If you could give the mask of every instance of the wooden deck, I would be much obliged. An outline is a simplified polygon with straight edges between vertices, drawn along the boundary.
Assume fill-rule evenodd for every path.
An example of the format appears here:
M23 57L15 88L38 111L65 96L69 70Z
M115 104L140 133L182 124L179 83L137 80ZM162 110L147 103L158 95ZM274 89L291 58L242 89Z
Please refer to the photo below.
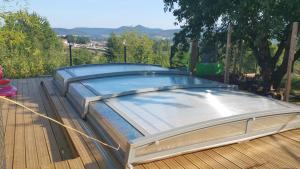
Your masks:
M6 163L7 169L16 168L44 168L59 169L102 168L122 168L108 152L104 148L85 138L75 133L66 130L19 107L2 101L1 107L3 118L3 123L5 131L5 137ZM300 129L298 129L241 143L207 150L179 156L167 159L139 165L134 167L136 169L186 169L209 168L271 168L300 168ZM59 95L51 82L51 78L16 79L13 83L19 90L18 96L13 99L31 108L58 120L81 131L88 131L93 136L93 132L88 124L81 120L67 100ZM43 89L40 84L41 81L46 81ZM45 87L48 92L44 92Z

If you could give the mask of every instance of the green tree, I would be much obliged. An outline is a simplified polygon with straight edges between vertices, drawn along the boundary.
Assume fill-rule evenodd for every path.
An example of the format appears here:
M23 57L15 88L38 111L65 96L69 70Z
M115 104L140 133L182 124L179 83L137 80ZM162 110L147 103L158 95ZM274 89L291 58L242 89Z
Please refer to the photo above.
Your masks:
M78 48L80 49L75 49L71 50L73 51L73 63L74 65L91 64L95 61L94 60L95 55L87 49L82 49Z
M159 64L165 67L169 67L169 62L170 52L170 41L168 40L154 40L153 47L152 46L154 54L153 59L153 63L155 64Z
M106 49L105 55L107 59L108 62L118 62L116 61L120 62L121 60L119 58L122 53L123 46L122 45L122 41L121 37L119 37L115 34L110 34L112 35L108 38L107 43L107 51Z
M1 18L3 19L4 23L0 30L0 61L1 65L5 68L6 75L12 78L34 76L52 73L53 69L65 64L65 60L62 41L58 38L51 28L49 22L45 18L41 17L35 13L30 14L26 11L19 11L14 13L1 13Z
M75 43L75 37L72 35L66 35L65 39L66 39L68 43Z
M181 32L176 35L175 40L178 41L174 43L186 43L188 39L201 39L201 37L213 32L221 36L225 33L229 23L233 24L233 41L234 43L239 40L244 40L247 45L252 51L260 68L262 77L264 82L263 84L264 92L269 92L271 85L275 88L279 87L279 85L286 72L289 50L289 39L291 31L291 24L295 21L299 21L300 15L300 1L270 0L245 0L241 1L231 0L164 0L165 4L165 10L172 11L178 22L183 24ZM277 50L272 54L271 50L272 50L271 40L275 40L274 39L278 41ZM300 56L300 52L298 47L295 57L296 61ZM280 57L283 57L281 64L280 61Z
M65 39L69 42L68 43L84 44L86 44L90 42L90 38L85 36L80 36L70 35L66 35Z
M109 62L122 62L124 54L124 45L126 45L127 51L127 61L133 63L140 63L157 64L161 64L164 66L168 66L168 56L170 52L168 48L170 48L169 43L164 41L156 42L148 37L147 35L140 35L134 32L128 32L121 35L117 35L113 34L109 37L105 54L106 57Z

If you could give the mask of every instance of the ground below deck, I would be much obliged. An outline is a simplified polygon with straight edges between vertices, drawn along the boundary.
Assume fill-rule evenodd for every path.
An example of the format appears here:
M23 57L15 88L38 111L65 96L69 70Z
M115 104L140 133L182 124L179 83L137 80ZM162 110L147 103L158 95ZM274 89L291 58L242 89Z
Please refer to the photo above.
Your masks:
M106 163L115 162L99 152L94 150L96 146L92 141L85 139L78 135L65 130L53 124L47 120L42 119L26 110L11 104L2 102L2 107L3 123L5 131L6 164L7 169L16 168L50 168L54 169L67 168L112 168ZM136 169L157 169L161 168L172 169L223 168L300 168L300 129L269 136L242 143L207 150L179 156L146 164L135 166ZM64 123L83 131L83 122L69 104L64 97L59 96L51 82L51 78L32 78L30 79L24 79L14 80L13 84L18 87L19 91L18 96L14 99L35 110L52 117L60 119ZM43 79L51 90L49 99L39 84Z

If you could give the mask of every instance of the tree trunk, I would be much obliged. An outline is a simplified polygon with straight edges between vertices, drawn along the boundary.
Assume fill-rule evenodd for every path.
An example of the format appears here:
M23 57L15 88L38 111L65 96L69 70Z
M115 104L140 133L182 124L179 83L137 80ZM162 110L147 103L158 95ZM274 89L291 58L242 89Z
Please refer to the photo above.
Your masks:
M275 67L275 65L272 61L272 57L270 51L268 40L266 37L264 38L262 38L254 40L253 41L251 45L251 47L256 58L257 62L261 69L261 74L263 82L262 87L263 87L263 91L262 91L265 95L270 91L272 84L272 79Z
M269 42L267 37L263 37L263 35L257 35L255 31L250 39L248 39L250 43L249 43L254 55L255 55L257 62L261 69L261 74L263 81L263 93L266 94L270 91L271 85L274 89L278 89L280 86L281 82L287 71L288 59L289 54L290 42L289 40L291 35L291 25L288 25L285 30L285 34L284 39L282 39L274 56L271 55L269 46L270 46ZM277 66L277 63L280 57L283 52L284 52L283 60L281 64L282 65ZM295 58L293 63L293 65L296 60L300 58L300 51L298 50L295 55Z
M288 51L289 45L288 45L285 50L285 54L283 55L285 55L282 63L276 70L273 74L272 79L272 84L274 89L276 89L280 88L280 86L281 82L285 75L287 71L288 61L288 57L289 53ZM291 65L294 65L294 62L300 58L300 51L298 50L295 55L295 57L293 61L293 64Z
M261 67L261 71L263 82L262 86L263 88L263 94L267 94L270 90L272 85L272 81L273 71L274 70L270 64L266 62L261 66L259 67Z
M199 60L198 57L199 59L198 54L198 40L194 40L193 39L192 44L191 48L192 46L191 52L190 67L190 73L191 71L193 75L195 73L196 65Z
M291 34L289 33L285 43L284 51L284 55L283 60L280 66L278 66L276 70L275 70L272 78L273 88L276 89L280 88L280 85L283 78L285 76L288 64L289 52L290 45L290 41L287 40L291 38Z

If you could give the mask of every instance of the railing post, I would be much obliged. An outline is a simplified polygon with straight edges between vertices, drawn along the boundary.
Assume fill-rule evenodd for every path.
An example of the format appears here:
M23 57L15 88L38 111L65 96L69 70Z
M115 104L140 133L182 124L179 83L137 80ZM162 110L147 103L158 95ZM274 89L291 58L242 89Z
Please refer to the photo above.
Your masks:
M73 44L69 43L69 57L70 65L71 67L73 62L72 61L72 45Z
M124 50L124 63L128 62L127 61L127 52L126 39L123 40Z
M127 61L127 48L125 44L124 49L124 63L128 62Z
M289 56L288 60L287 75L287 80L285 88L285 95L284 99L285 101L289 101L289 97L291 88L291 81L292 67L294 59L294 57L296 50L297 39L298 27L298 22L293 22L292 31L290 42Z
M231 46L231 38L232 28L230 22L228 26L227 39L226 50L225 65L224 79L224 83L228 84L229 82L229 76L230 58L229 54L230 56Z

